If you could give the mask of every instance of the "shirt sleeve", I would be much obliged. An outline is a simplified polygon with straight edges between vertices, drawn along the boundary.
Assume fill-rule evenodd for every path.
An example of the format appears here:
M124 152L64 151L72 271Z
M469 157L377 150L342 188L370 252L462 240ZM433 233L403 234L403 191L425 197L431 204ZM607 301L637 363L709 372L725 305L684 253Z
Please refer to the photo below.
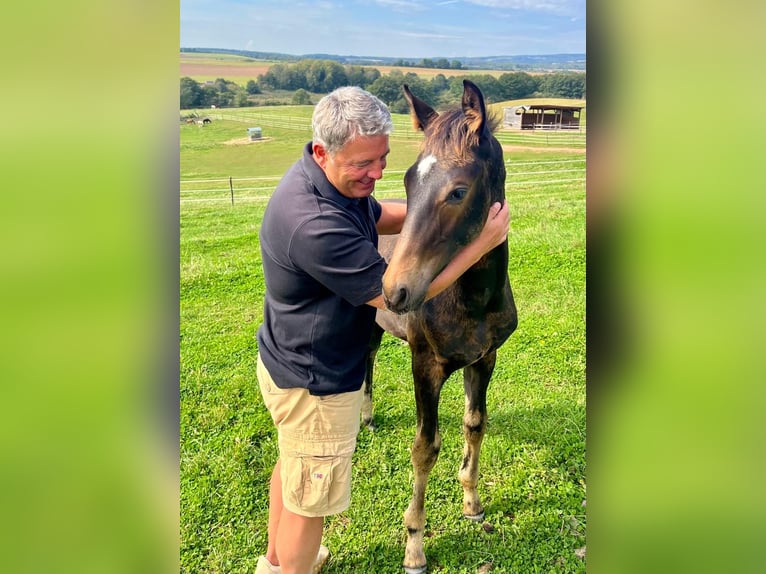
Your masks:
M307 220L297 227L291 239L288 253L294 264L310 275L329 290L356 306L364 304L381 294L382 278L386 268L386 263L373 243L351 220L338 213L323 216L321 222L317 217ZM380 216L380 206L377 206L377 216Z
M368 199L369 202L373 211L374 220L377 224L382 214L382 207L375 197L370 196Z

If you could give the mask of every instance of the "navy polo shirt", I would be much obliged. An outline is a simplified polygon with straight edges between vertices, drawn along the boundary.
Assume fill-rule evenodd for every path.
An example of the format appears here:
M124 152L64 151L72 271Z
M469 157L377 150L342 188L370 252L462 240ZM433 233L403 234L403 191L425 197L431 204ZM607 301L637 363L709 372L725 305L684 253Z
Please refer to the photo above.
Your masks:
M284 388L305 387L315 396L359 390L364 380L366 352L377 310L366 303L380 294L386 263L377 251L378 237L375 225L381 214L381 206L374 198L350 199L339 193L313 158L310 142L304 149L302 158L291 167L277 186L266 208L260 232L261 253L266 286L264 306L264 321L257 334L261 359L278 386Z

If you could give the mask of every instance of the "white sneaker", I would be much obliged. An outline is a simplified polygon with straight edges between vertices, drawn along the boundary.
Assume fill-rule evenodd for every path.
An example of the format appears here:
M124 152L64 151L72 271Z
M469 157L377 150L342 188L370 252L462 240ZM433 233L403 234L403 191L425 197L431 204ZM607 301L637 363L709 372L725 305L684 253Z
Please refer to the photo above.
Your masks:
M281 574L281 567L272 565L265 556L259 556L257 564L255 574Z
M312 569L312 574L318 574L324 564L328 558L330 553L328 548L321 544Z
M255 574L281 574L281 567L272 565L265 556L260 556L257 563ZM320 545L318 553L312 568L312 574L318 574L329 556L329 550L325 545Z

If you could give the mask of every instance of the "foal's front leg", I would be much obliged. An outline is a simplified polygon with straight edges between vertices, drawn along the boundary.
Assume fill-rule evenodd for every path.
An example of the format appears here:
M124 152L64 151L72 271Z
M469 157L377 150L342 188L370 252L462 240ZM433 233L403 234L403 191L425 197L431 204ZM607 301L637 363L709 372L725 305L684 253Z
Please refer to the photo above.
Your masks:
M464 368L465 411L463 420L464 444L464 449L462 461L458 476L464 492L463 513L466 518L476 521L484 520L484 510L477 490L480 453L487 422L486 393L496 360L496 352L494 351L477 362Z
M429 474L437 461L441 444L441 439L438 428L438 406L441 387L446 378L441 372L435 381L433 377L435 372L440 370L435 364L423 365L421 361L417 365L413 356L413 368L417 414L417 427L411 454L414 476L413 494L408 507L404 514L404 523L407 530L407 540L403 565L407 574L420 574L426 571L426 559L424 551L424 529L426 520L425 509L425 493Z

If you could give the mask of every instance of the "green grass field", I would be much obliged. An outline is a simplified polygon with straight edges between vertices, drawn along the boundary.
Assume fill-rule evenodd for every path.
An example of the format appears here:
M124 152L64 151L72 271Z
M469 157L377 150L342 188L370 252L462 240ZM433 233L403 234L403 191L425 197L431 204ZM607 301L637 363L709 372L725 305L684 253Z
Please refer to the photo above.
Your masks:
M509 272L519 311L519 327L500 351L488 397L489 421L480 464L480 492L487 512L484 526L461 519L462 492L456 477L462 450L462 384L457 373L444 387L439 418L443 441L441 455L428 484L426 545L430 573L479 573L585 572L585 561L574 553L585 545L585 157L577 144L567 151L543 138L522 144L503 141L510 135L500 133L504 145L522 146L507 153L507 197L512 211ZM223 117L206 126L181 124L180 254L181 276L181 572L188 573L253 573L257 556L265 551L269 474L277 455L275 431L259 395L255 373L257 346L254 334L261 321L264 290L257 235L267 198L285 169L296 160L309 136L310 107L279 107L243 118L241 110L214 110ZM355 456L352 504L348 511L327 520L324 540L332 552L323 574L401 573L405 534L401 520L412 490L409 450L414 434L415 413L407 347L387 336L378 356L375 414L378 431L361 431ZM410 120L398 115L389 166L375 193L381 198L403 197L402 173L417 155L417 135L405 133ZM245 138L250 125L263 126L263 142L223 144ZM229 177L236 194L231 205Z

